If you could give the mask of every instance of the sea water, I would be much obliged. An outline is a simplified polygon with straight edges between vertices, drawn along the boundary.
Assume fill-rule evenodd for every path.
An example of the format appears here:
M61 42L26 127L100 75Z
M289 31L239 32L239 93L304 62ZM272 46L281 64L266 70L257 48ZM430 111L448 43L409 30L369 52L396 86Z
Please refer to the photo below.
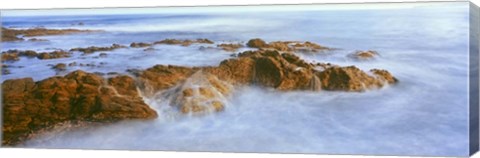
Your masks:
M97 15L50 15L41 17L25 16L4 16L2 23L4 27L25 28L42 26L48 28L68 28L102 30L102 32L36 37L49 40L44 42L2 42L2 51L12 49L46 51L93 46L108 46L114 43L128 45L132 42L152 42L167 38L182 39L208 38L217 43L243 43L253 38L261 38L267 41L289 40L300 41L310 41L338 49L328 52L316 54L299 54L305 61L326 62L343 66L354 65L366 71L372 68L386 69L399 79L398 84L364 92L308 92L300 91L282 92L254 86L237 87L228 99L226 109L222 112L200 117L184 116L168 105L168 100L161 98L143 98L160 116L150 121L125 121L109 125L53 130L26 142L23 147L59 148L165 150L188 151L266 152L287 153L362 154L399 155L421 155L466 156L468 152L468 3L441 3L441 5L430 5L389 9L306 10L282 11L281 7L250 12L245 11L231 12L200 12L209 8L195 7L188 13L164 13ZM70 58L43 60L23 58L19 61L7 64L14 67L9 70L13 73L2 76L1 80L29 77L39 80L80 69L90 72L117 72L122 73L131 68L144 69L159 64L189 66L214 66L229 58L232 53L214 49L198 50L202 46L216 46L208 44L195 44L188 47L155 44L153 52L146 52L141 48L125 48L109 51L107 58L96 58L100 52L87 55L76 53ZM100 67L69 67L66 72L54 72L49 64L75 62L80 63L107 63ZM375 50L381 55L377 58L369 61L350 60L347 55L357 50Z

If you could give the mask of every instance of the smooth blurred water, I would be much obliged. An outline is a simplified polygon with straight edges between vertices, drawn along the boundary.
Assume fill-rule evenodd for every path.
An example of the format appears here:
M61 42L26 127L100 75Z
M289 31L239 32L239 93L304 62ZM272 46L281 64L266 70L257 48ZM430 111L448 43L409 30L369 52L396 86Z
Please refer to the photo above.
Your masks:
M173 14L79 16L21 17L3 17L2 24L6 27L26 28L36 26L52 28L100 29L106 32L42 37L49 42L2 42L2 50L21 49L45 50L49 48L69 49L74 47L107 46L116 43L127 45L132 42L151 42L169 38L189 39L208 38L216 42L242 42L258 37L268 41L285 40L311 41L339 49L325 54L299 54L305 60L345 65L355 65L364 70L375 68L386 69L399 79L400 83L382 89L359 93L333 92L282 92L254 87L238 87L230 98L226 111L203 117L187 117L179 115L176 110L167 105L167 99L145 98L146 102L159 112L159 118L152 121L127 121L105 126L53 131L26 143L25 147L68 148L160 150L257 152L356 154L466 156L468 152L468 3L460 2L424 7L383 10L300 11L275 11L250 13L206 14ZM2 80L29 76L39 80L56 74L47 64L76 61L82 63L108 62L105 66L94 68L73 67L67 70L82 69L92 72L123 72L129 68L147 68L157 64L169 64L189 66L210 66L230 57L230 53L219 50L198 51L199 46L216 46L201 44L188 47L157 45L154 52L145 52L141 49L127 48L108 52L108 58L92 58L99 53L84 56L76 55L72 58L41 61L36 59L22 60L10 64L14 66L25 66L25 68L11 68L12 74L2 76ZM370 61L356 61L345 57L351 52L370 49L378 51L381 55L378 59ZM83 26L71 25L83 21Z

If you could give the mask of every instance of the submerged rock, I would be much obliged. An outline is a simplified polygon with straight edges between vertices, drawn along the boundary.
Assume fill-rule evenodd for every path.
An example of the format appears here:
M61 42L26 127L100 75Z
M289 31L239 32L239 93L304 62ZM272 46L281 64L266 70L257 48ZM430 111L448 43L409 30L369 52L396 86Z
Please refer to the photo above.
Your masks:
M126 119L151 119L157 117L157 113L146 105L138 93L134 79L128 76L117 76L109 79L105 79L100 76L78 70L70 73L63 77L58 76L35 82L30 78L6 80L2 83L2 97L7 99L2 99L3 111L4 113L2 130L3 134L2 145L13 145L19 143L23 140L31 133L46 127L67 121L75 120L101 122L108 122Z
M138 43L134 42L130 44L130 47L136 48L147 47L153 46L152 45L151 43L147 43L139 42Z
M349 57L353 59L360 60L367 60L372 59L378 56L379 56L378 52L370 50L366 51L357 51L351 54L347 55L347 57Z
M36 42L49 41L46 39L33 38L29 38L31 39L27 39L29 40L27 41Z
M31 58L32 57L36 57L38 55L35 51L29 50L24 50L24 51L13 49L15 50L10 50L2 52L2 62L5 61L17 61L20 59L18 58L23 56Z
M71 34L76 33L94 32L98 32L98 30L88 30L68 29L49 29L38 27L39 28L21 29L10 29L2 27L1 31L2 33L2 41L20 41L25 39L18 37L18 36L22 35L26 37L38 36L55 35Z
M73 48L69 50L72 51L76 51L83 52L85 54L89 54L99 51L110 51L116 49L122 48L126 48L127 47L122 45L116 44L112 44L112 46L106 47L102 47L92 46L85 48Z
M154 42L154 44L162 44L173 45L190 46L191 44L198 43L209 44L213 44L214 42L208 39L204 39L188 40L169 39L164 39L164 40Z
M243 45L238 43L236 44L232 43L226 44L228 43L222 43L224 44L220 44L216 46L218 47L224 50L224 51L233 52L238 50L239 48L243 47Z
M37 56L38 59L44 60L49 59L66 58L71 57L71 53L61 50L57 50L52 52L47 52L39 53Z
M65 71L67 66L67 65L63 63L58 63L60 64L57 64L51 68L57 71Z

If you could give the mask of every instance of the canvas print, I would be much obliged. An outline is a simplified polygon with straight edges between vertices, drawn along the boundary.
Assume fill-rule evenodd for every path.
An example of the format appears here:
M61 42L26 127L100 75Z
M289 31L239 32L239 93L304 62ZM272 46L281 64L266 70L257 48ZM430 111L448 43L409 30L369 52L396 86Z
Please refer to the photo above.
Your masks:
M21 10L1 10L2 147L185 151L277 153L392 155L437 156L467 156L478 150L478 8L468 2L431 2L421 3L320 4L296 5L224 6L192 7L116 8Z

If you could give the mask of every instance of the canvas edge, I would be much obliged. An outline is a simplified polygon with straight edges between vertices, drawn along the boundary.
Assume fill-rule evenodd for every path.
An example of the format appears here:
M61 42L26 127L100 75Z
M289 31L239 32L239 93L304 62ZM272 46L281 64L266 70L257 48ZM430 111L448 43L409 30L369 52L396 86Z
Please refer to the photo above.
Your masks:
M470 10L469 19L469 111L469 145L469 155L471 156L478 152L479 148L479 58L479 47L480 43L479 39L480 15L479 7L474 4L470 2L469 12Z

